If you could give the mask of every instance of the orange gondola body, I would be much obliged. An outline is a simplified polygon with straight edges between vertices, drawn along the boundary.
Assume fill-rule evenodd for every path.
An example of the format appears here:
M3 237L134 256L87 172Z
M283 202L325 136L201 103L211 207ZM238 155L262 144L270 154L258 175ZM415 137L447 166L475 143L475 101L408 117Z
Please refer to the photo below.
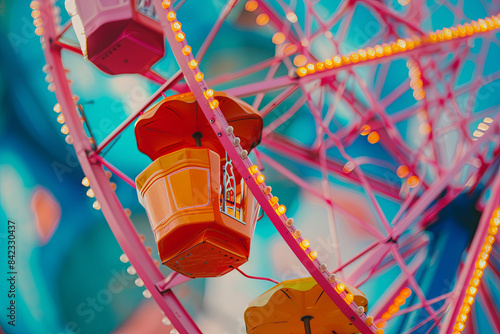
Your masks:
M166 98L139 118L135 127L136 136L139 150L154 160L136 179L137 189L140 201L147 211L157 244L161 261L173 270L190 277L214 277L223 275L247 261L249 256L250 244L258 214L259 206L241 177L233 167L223 148L200 109L191 92ZM219 100L220 107L235 133L241 140L243 148L250 150L260 142L262 127L262 117L244 102L223 93L216 93L215 98Z

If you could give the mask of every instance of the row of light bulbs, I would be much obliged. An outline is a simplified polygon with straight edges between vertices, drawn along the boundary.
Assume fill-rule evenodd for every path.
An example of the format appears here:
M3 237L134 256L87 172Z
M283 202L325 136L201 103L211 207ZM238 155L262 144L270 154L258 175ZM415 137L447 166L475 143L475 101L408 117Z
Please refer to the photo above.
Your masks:
M394 314L398 312L401 306L405 304L407 299L411 296L412 292L410 288L406 287L400 291L399 295L395 297L393 301L388 307L387 311L382 314L381 319L381 320L377 322L377 326L381 328L387 327L386 326L386 324L388 320L392 318Z
M372 47L368 47L346 55L338 55L317 64L310 63L297 69L297 75L301 78L316 72L340 67L355 63L362 62L373 59L387 57L396 54L403 53L421 47L454 39L468 37L477 34L482 33L500 28L500 14L461 25L432 32L420 37L401 39L391 43L386 43Z
M466 290L466 295L462 303L459 315L457 316L453 334L459 334L464 330L466 321L473 305L484 271L488 264L489 255L493 248L495 237L498 232L498 228L500 225L500 206L494 212L491 218L488 230L488 234L485 239L480 253L475 263L475 270Z
M170 10L171 0L163 0L162 5L164 9L169 10L167 14L167 19L171 24L172 30L175 34L176 41L182 44L182 53L188 58L187 62L194 75L196 81L198 82L211 109L221 113L218 101L213 98L214 91L206 87L203 74L199 71L198 64L192 55L190 46L186 44L184 33L180 29L183 25L176 20L177 15L174 11ZM271 194L272 190L270 186L265 185L265 177L260 171L257 165L252 165L248 169L254 180L261 189L279 218L287 227L293 235L301 248L307 255L311 261L315 261L318 255L316 251L310 250L310 244L308 240L302 238L300 230L296 230L293 225L293 218L287 218L285 214L286 212L286 206L280 205L277 197ZM228 126L225 131L233 145L239 153L241 159L248 159L248 152L241 148L239 138L234 135L232 126ZM328 272L325 264L321 264L317 268L327 276L329 280L335 288L342 284L335 281L335 275ZM353 302L352 295L345 291L337 289L337 291L349 306ZM360 318L364 313L364 307L358 307L356 311ZM373 325L373 317L367 317L367 326ZM384 329L374 329L375 334L382 334ZM214 123L215 119L209 119L210 123Z

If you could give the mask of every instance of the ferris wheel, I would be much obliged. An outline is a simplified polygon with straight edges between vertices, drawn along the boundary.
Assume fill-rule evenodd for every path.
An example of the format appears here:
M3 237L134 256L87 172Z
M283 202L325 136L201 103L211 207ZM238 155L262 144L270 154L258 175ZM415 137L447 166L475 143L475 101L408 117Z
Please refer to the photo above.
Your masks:
M32 16L44 51L48 84L59 102L53 107L67 143L73 146L86 177L82 180L95 209L101 210L125 254L119 260L130 263L129 274L138 276L135 284L145 288L144 296L155 300L173 327L172 333L202 333L171 288L192 279L222 276L250 260L251 239L258 220L264 212L310 276L284 281L252 300L244 314L247 333L460 333L478 332L477 312L483 312L493 332L500 332L499 311L492 290L500 278L500 251L495 239L500 223L500 181L498 172L500 103L495 93L500 72L492 70L498 41L500 5L479 0L487 15L475 21L467 17L465 1L425 4L416 0L394 3L366 0L330 2L314 1L226 1L198 51L189 44L188 26L196 26L196 20L184 9L185 1L156 0L150 1L66 1L65 9L72 18L60 28L58 8L51 0L31 2ZM138 74L159 85L156 92L133 113L120 115L123 121L97 143L78 97L71 89L62 54L77 53L108 75ZM230 18L250 29L266 28L276 49L272 57L253 63L235 61L236 70L225 72L223 68L201 70L207 50ZM165 278L134 228L129 209L124 209L108 176L114 175L135 189L151 223L161 262L174 272ZM320 202L327 213L325 221L318 221L312 213L304 223L287 215L287 203L281 203L279 190L273 191L267 170L283 177ZM126 129L133 127L138 149L153 161L138 175L128 175L104 157ZM308 228L323 225L335 252L328 261L308 234ZM350 202L335 194L336 187L348 188L356 194L350 201L366 201L369 212L364 215L349 208ZM167 79L150 67L167 57L179 69ZM444 7L450 24L437 30L427 29ZM482 211L479 222L470 221L464 206ZM378 297L369 301L362 290L375 283ZM342 247L342 242L355 242L361 234L368 242ZM78 39L71 44L64 37L72 29ZM316 185L296 170L320 180ZM360 30L359 21L372 23Z

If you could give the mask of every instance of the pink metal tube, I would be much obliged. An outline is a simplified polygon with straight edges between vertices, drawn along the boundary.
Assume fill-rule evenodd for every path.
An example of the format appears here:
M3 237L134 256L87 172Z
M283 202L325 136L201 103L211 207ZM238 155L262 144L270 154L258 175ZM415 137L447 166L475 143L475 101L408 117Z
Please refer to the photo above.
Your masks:
M189 315L174 295L171 290L160 293L154 283L165 279L154 263L139 237L132 223L125 213L109 182L101 165L96 159L89 158L88 153L92 151L89 139L86 135L78 114L72 94L68 84L61 58L59 46L54 46L49 43L56 36L53 18L51 0L40 1L40 9L45 31L44 39L47 44L44 53L47 63L50 67L56 89L56 96L62 108L68 128L73 139L73 146L75 150L83 171L88 178L95 195L101 206L103 214L118 242L147 288L164 313L181 333L201 333Z

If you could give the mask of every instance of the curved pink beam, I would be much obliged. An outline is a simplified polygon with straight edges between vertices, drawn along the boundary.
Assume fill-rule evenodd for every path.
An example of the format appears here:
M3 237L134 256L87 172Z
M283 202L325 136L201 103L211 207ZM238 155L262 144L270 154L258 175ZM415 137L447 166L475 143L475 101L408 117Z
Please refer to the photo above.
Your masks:
M96 198L101 205L102 211L112 231L121 247L154 299L179 332L184 333L202 333L170 289L160 294L156 283L161 281L165 278L153 261L139 237L132 223L125 213L99 161L88 157L92 152L92 147L83 127L70 89L61 58L60 47L56 44L52 43L57 35L55 31L52 8L50 0L42 0L40 4L41 17L44 23L45 35L42 37L46 44L44 51L46 62L50 67L56 89L56 97L63 110L66 122L73 140L73 146L83 171L88 178Z
M266 196L264 192L267 186L265 182L257 183L255 177L250 173L249 169L253 164L249 158L245 155L240 145L235 146L233 143L236 138L219 108L211 109L206 98L204 97L204 93L208 88L204 80L197 81L195 75L199 68L190 69L188 63L195 58L191 55L185 56L182 52L182 48L188 43L185 39L178 42L163 9L161 0L153 0L167 40L191 90L206 118L233 162L233 166L237 169L260 205L282 237L299 260L337 306L342 313L350 319L355 327L363 334L375 333L377 329L375 325L367 325L365 321L368 316L363 312L360 316L357 312L357 306L354 302L347 304L344 300L346 294L345 291L339 294L335 291L336 282L330 283L329 278L330 274L326 271L321 272L319 268L321 264L318 259L311 260L309 256L310 250L305 251L300 247L303 237L294 238L294 234L296 230L293 226L289 227L284 223L288 220L286 214L277 215L276 209L269 201L272 196L269 192Z

